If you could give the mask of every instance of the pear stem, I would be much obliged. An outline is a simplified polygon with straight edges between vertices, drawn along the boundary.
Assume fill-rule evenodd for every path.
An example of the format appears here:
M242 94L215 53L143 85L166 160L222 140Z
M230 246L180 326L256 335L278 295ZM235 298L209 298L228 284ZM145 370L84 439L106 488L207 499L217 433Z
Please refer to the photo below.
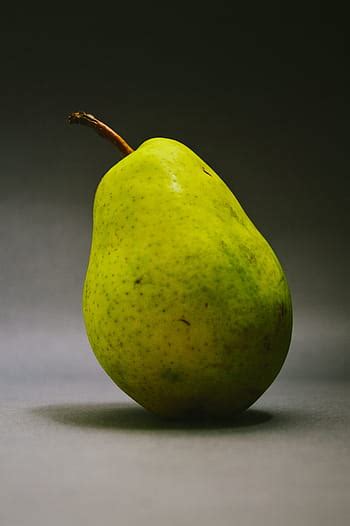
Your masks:
M68 120L70 124L74 123L84 125L90 127L95 130L98 134L107 139L111 142L117 146L124 156L126 156L133 152L134 150L121 136L108 126L102 122L92 115L85 112L74 112L69 115Z

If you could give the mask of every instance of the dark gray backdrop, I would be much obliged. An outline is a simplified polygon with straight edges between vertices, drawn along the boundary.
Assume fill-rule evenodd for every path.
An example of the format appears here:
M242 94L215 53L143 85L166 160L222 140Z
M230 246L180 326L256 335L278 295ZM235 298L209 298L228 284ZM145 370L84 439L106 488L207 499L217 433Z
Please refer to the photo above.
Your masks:
M9 380L58 375L99 374L84 334L80 310L81 289L89 252L92 200L97 183L105 171L120 158L115 148L86 129L67 126L66 115L73 110L87 110L107 121L135 147L151 136L173 137L187 144L209 163L230 186L250 216L277 252L289 279L294 300L295 326L291 351L283 372L286 376L340 378L349 375L349 361L346 347L349 298L347 275L349 262L348 221L349 187L348 138L349 118L345 30L340 19L325 11L284 12L270 10L239 12L233 7L216 7L215 13L202 5L199 12L187 8L123 6L111 11L94 10L81 12L13 12L3 17L1 78L1 299L1 365L4 378Z

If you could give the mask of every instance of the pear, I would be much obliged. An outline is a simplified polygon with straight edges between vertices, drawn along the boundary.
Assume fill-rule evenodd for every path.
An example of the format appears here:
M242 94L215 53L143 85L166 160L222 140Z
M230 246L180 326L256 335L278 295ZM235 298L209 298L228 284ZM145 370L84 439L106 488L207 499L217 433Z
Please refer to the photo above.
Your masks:
M168 138L151 138L134 150L115 132L89 114L73 113L69 121L89 125L118 145L125 156L107 172L98 184L94 202L91 252L83 292L83 313L88 339L99 363L114 382L128 395L149 411L166 418L201 417L227 417L252 405L272 383L280 370L288 352L292 329L292 309L290 292L284 272L273 250L248 217L229 188L208 164L182 143Z

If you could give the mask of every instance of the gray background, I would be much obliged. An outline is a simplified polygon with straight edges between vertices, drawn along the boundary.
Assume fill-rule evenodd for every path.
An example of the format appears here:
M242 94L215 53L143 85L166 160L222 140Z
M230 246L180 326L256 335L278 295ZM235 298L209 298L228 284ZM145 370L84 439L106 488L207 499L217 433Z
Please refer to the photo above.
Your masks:
M348 73L342 17L320 11L306 12L239 12L234 7L216 6L215 13L202 6L200 12L153 6L118 7L118 12L87 11L3 13L1 44L1 194L0 198L1 284L1 340L0 373L3 425L0 478L2 524L95 524L98 517L110 522L119 508L124 523L189 524L196 520L231 524L234 516L247 525L266 513L266 524L280 524L283 516L299 513L299 524L329 524L329 512L335 524L345 524L346 490L350 490L345 464L349 364L348 343L349 286L346 279L349 262L348 226L349 188L348 128ZM73 110L91 111L117 129L135 147L152 135L176 138L191 147L223 177L279 256L287 274L293 294L295 325L290 353L278 380L247 418L231 426L213 429L172 428L147 416L115 388L96 363L85 336L80 309L81 290L89 252L93 193L101 177L120 157L112 146L87 130L66 125L66 115Z

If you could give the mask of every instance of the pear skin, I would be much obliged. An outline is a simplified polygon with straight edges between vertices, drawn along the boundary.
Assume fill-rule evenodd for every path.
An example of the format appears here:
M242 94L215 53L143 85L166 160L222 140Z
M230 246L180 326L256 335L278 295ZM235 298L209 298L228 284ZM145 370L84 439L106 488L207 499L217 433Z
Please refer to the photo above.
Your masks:
M111 168L99 183L94 199L92 245L83 293L83 315L89 341L99 363L114 382L131 397L151 412L167 418L181 418L191 416L226 417L247 408L259 398L275 379L287 355L292 333L292 309L290 292L285 275L273 250L248 217L231 191L219 176L188 147L172 139L156 138L146 141Z

